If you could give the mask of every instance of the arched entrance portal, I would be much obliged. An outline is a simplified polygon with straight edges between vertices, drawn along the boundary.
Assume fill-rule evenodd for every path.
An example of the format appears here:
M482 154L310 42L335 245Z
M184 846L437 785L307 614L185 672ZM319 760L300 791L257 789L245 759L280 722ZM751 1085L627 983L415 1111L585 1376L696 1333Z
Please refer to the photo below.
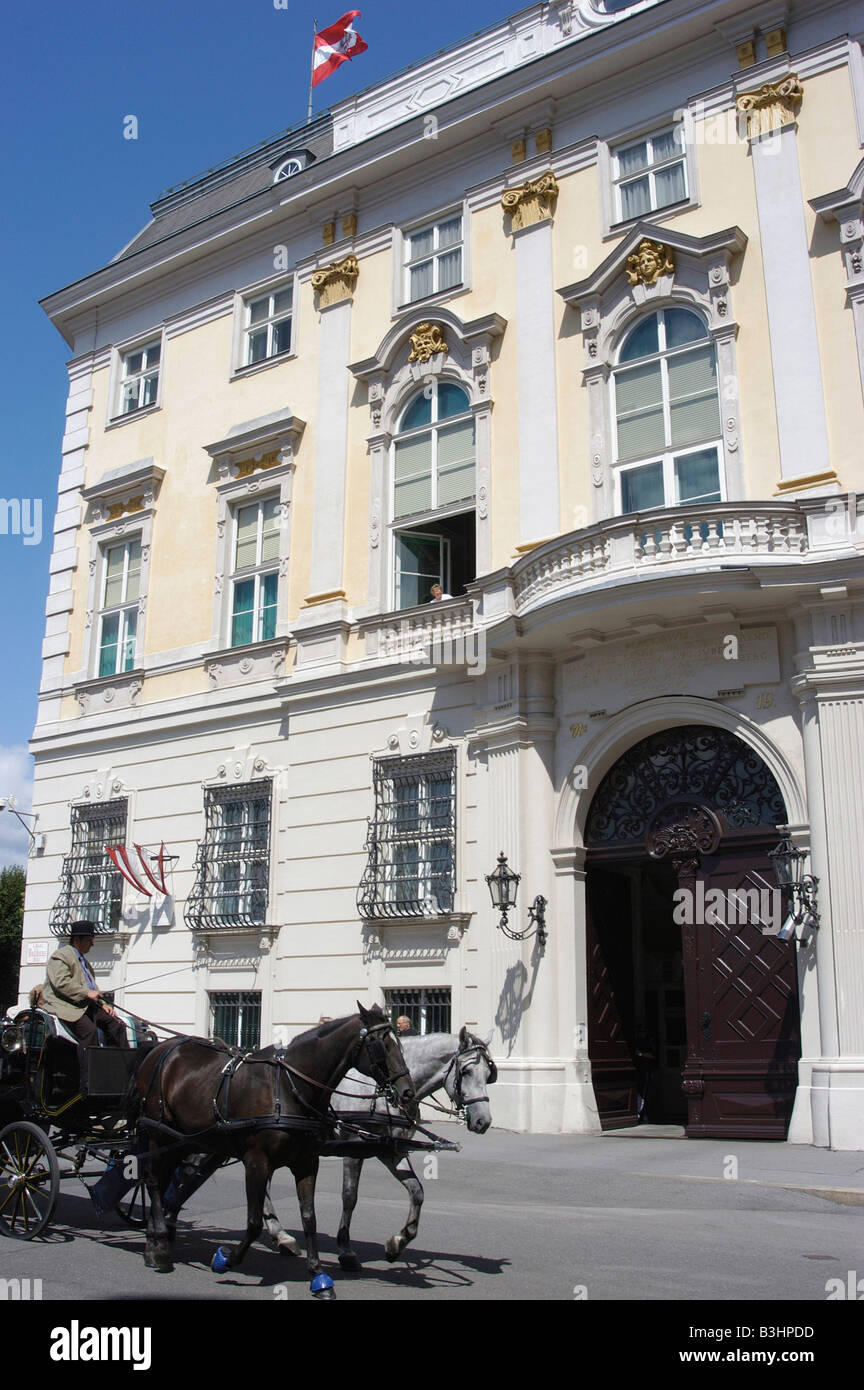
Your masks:
M776 779L756 752L727 730L690 724L654 734L630 748L606 774L591 803L586 832L589 1047L595 1093L604 1129L636 1123L642 1095L645 1119L659 1123L681 1122L690 1137L785 1138L793 1105L800 1052L800 1020L794 943L779 941L780 904L768 855L788 817Z

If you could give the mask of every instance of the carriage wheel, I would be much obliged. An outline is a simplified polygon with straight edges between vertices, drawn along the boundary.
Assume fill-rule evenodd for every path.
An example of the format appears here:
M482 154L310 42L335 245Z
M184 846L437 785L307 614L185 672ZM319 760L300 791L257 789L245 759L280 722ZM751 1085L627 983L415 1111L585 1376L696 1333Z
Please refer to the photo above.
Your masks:
M6 1126L0 1133L0 1231L7 1236L28 1241L41 1233L52 1217L59 1192L59 1164L51 1141L42 1129L28 1121L20 1121Z
M135 1185L120 1201L115 1210L116 1214L125 1225L137 1229L145 1229L147 1222L147 1189L145 1180L141 1178Z

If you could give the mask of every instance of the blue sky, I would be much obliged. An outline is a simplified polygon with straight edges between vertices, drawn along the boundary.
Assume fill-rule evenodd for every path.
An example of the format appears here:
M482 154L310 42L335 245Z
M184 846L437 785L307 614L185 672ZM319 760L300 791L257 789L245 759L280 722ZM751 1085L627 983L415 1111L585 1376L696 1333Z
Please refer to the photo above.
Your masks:
M5 659L0 692L0 797L13 793L22 809L29 806L30 758L25 749L34 725L54 510L67 385L67 347L39 307L39 299L105 264L149 219L149 203L163 190L304 119L306 112L313 19L323 28L344 13L340 0L288 0L289 9L277 9L272 0L161 0L118 6L115 0L87 0L75 5L5 5L0 165L6 215L0 228L6 329L0 387L5 446L0 456L0 500L24 502L22 533L11 534L9 509L0 506L0 632ZM433 7L366 0L356 27L370 49L316 88L314 113L521 8L498 0L437 0ZM0 813L0 865L23 860L27 839L9 812ZM138 118L138 140L123 139L124 117Z

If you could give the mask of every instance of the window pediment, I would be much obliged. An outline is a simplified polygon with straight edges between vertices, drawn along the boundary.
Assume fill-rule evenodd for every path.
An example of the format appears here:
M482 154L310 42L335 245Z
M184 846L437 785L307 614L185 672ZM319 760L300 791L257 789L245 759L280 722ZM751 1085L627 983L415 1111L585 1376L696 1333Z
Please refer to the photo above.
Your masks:
M107 472L97 483L81 489L82 499L90 505L90 523L97 525L111 522L120 523L127 517L143 516L152 510L166 471L155 464L149 457Z
M286 411L239 424L233 427L224 438L204 446L215 466L210 480L222 483L248 478L259 472L263 473L286 464L293 467L296 453L305 428L305 421Z

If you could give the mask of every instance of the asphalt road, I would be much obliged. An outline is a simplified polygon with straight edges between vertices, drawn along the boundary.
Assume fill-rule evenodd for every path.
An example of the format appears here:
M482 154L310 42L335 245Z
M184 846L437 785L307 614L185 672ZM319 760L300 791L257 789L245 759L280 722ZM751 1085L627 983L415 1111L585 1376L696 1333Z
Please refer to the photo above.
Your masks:
M318 1222L324 1266L336 1281L338 1300L558 1300L791 1301L826 1302L826 1281L864 1268L864 1155L833 1155L781 1145L732 1144L739 1177L729 1180L729 1142L521 1135L494 1130L481 1137L444 1125L442 1131L464 1143L462 1153L438 1155L438 1177L426 1180L426 1202L417 1239L397 1264L387 1264L382 1243L405 1221L408 1201L389 1173L377 1162L366 1163L352 1230L363 1273L344 1275L335 1259L335 1237L340 1211L341 1160L324 1159L318 1186ZM281 1257L258 1242L240 1270L217 1276L208 1267L217 1244L237 1240L246 1222L242 1168L236 1165L217 1174L192 1200L179 1227L173 1274L157 1274L143 1266L143 1237L110 1217L98 1222L80 1182L66 1182L50 1230L30 1244L0 1239L0 1276L40 1279L43 1300L152 1299L309 1300L304 1260ZM274 1200L287 1229L299 1235L299 1216L290 1173L279 1172L273 1183Z

